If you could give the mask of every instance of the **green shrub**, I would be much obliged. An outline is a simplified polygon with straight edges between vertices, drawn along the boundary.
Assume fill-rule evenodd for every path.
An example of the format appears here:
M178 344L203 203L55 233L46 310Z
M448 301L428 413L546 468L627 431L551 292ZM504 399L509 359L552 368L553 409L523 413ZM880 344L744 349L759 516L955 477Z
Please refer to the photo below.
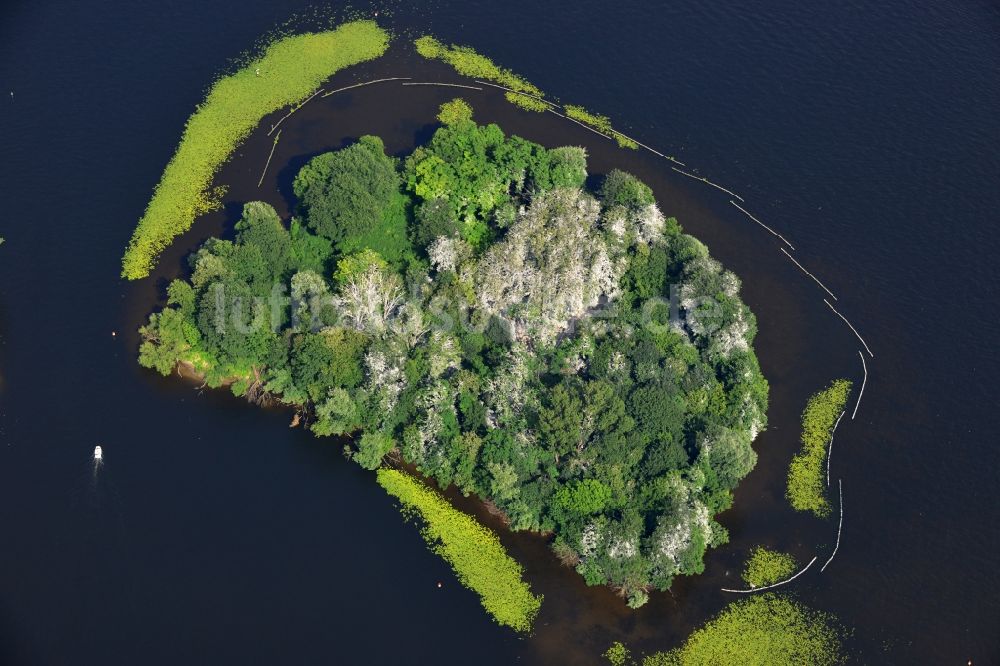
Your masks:
M411 234L414 243L420 247L425 247L437 238L443 236L458 236L460 226L449 200L442 198L435 198L423 202L415 208L415 222Z
M364 273L373 266L383 270L388 269L388 264L378 253L367 247L359 251L343 256L338 259L334 276L334 282L338 285L347 284L351 279Z
M803 430L801 438L802 450L793 457L789 470L787 496L795 510L810 511L821 518L830 515L831 508L825 494L824 463L832 430L847 401L852 385L847 379L836 380L826 389L811 397L803 414L802 421Z
M529 632L542 602L542 597L534 595L522 577L522 567L507 554L496 535L471 517L455 509L439 494L413 478L399 471L384 468L377 471L378 483L403 504L404 510L416 511L425 523L422 533L431 548L452 566L461 583L478 594L484 607L498 623L524 633Z
M540 169L533 175L535 180L535 187L546 190L560 187L583 188L587 177L586 160L586 150L581 147L566 146L548 150L549 160L548 169L544 171Z
M382 55L388 46L389 35L372 21L359 21L342 25L335 30L297 35L276 40L265 49L262 55L234 73L219 79L187 122L179 147L165 169L143 216L140 220L123 258L122 276L128 279L138 279L149 275L158 256L174 238L191 227L195 218L218 204L219 193L210 192L210 184L217 170L266 115L288 105L302 103L325 80L341 69Z
M796 571L797 563L791 555L774 551L758 546L747 561L743 576L744 580L752 587L764 587L781 581L792 575Z
M601 191L602 201L606 207L623 206L630 209L637 210L656 202L652 190L633 175L618 169L613 169L606 177L602 185Z
M512 189L520 189L527 180L536 181L539 173L549 171L549 153L540 146L516 137L507 138L497 125L478 126L472 121L462 121L439 129L427 145L416 149L407 160L404 172L408 190L423 202L417 209L417 220L422 226L432 219L435 227L444 229L450 226L449 220L454 220L463 239L475 247L481 247L488 240L493 214L497 207L509 202ZM418 230L414 236L418 243L431 240L427 232ZM449 212L445 215L440 202L446 202Z

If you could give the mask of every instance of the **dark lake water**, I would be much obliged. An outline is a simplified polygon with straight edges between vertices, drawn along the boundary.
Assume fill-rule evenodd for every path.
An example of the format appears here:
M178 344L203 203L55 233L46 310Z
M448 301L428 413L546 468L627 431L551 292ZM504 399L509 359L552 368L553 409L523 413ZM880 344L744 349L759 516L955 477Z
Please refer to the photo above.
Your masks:
M638 612L558 566L538 537L501 534L545 600L535 636L523 640L489 622L474 597L423 544L370 474L343 459L336 444L287 427L289 416L144 371L135 364L135 328L162 297L162 287L202 238L227 231L239 202L259 197L283 207L293 168L316 151L340 146L362 133L379 133L397 153L428 137L437 105L455 90L375 85L309 105L287 122L268 179L255 187L271 140L254 135L219 177L232 184L227 211L206 217L167 254L154 278L132 285L118 280L120 254L206 83L258 37L295 15L312 18L338 11L295 2L6 2L0 12L0 236L0 555L0 664L593 663L613 639L647 651L669 648L731 600L719 588L734 585L749 547L762 543L826 560L837 525L792 514L782 486L805 398L834 377L863 378L857 338L823 304L824 293L778 251L778 242L732 207L722 193L673 173L662 158L613 150L610 143L560 119L515 112L493 92L467 93L479 118L549 145L586 144L594 174L622 165L652 184L663 207L744 279L744 296L759 318L758 353L773 390L769 429L756 442L761 460L722 519L733 541L707 557L705 575L679 582ZM748 209L794 242L798 258L838 296L837 307L858 327L875 354L858 416L838 429L832 472L844 485L845 531L837 557L824 573L812 569L793 586L802 602L836 614L854 631L848 645L860 663L1000 664L997 411L996 225L1000 204L1000 11L990 2L854 1L824 5L780 0L719 4L680 0L670 3L424 3L417 9L381 4L377 9L401 33L431 30L445 40L472 44L555 96L609 114L622 129L743 195ZM396 54L337 76L344 84L381 75L456 80L444 69ZM97 443L104 447L106 464L96 475L89 456Z

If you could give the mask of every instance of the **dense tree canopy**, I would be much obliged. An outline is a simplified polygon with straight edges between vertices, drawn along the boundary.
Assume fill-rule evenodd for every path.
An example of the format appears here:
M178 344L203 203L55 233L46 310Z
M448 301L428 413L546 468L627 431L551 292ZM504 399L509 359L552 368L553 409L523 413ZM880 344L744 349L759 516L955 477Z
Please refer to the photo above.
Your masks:
M342 150L322 154L314 158L299 171L294 182L294 191L299 200L308 227L319 235L332 241L341 253L371 248L391 262L399 262L408 251L406 208L408 201L401 191L402 183L395 160L385 154L383 143L379 137L364 136L357 142Z
M178 362L192 365L213 386L230 383L235 393L301 406L316 435L352 434L355 461L376 469L386 455L401 458L432 478L490 501L506 515L513 529L552 531L554 551L593 584L612 584L635 606L645 602L649 589L668 589L674 576L701 572L704 550L728 538L712 517L731 504L731 490L756 464L751 442L765 424L767 390L751 346L756 320L738 298L739 280L709 257L706 248L661 213L649 188L627 173L611 172L597 195L585 190L586 156L582 148L547 148L472 121L464 109L454 104L442 113L448 124L400 164L388 156L374 136L309 161L294 181L299 213L286 226L266 203L247 204L234 241L210 240L191 258L192 277L169 286L169 304L142 329L141 363L167 374Z
M832 513L826 490L829 479L824 484L824 467L833 431L851 392L852 382L845 379L839 379L832 382L829 387L811 397L802 416L801 450L794 456L790 466L786 494L795 510L810 511L820 517L827 517Z

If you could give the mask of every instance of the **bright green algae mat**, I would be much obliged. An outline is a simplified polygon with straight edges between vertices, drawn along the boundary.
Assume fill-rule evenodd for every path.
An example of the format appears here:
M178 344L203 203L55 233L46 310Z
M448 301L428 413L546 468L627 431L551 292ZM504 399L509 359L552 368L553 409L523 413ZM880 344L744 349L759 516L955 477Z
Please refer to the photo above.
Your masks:
M506 553L496 534L466 514L454 508L438 493L406 474L397 470L383 468L377 471L378 484L402 503L404 511L416 511L425 523L422 533L433 550L451 565L462 584L479 595L483 606L499 624L508 626L520 632L529 632L542 602L542 597L534 595L522 577L523 567Z
M343 24L334 30L290 36L273 41L258 58L251 61L234 73L217 80L202 103L188 120L179 147L167 166L149 204L134 233L122 261L122 276L128 279L138 279L148 276L161 252L179 235L189 229L197 216L217 205L218 194L210 191L211 182L218 169L266 115L286 106L303 102L328 78L343 68L380 57L388 47L390 35L371 20Z

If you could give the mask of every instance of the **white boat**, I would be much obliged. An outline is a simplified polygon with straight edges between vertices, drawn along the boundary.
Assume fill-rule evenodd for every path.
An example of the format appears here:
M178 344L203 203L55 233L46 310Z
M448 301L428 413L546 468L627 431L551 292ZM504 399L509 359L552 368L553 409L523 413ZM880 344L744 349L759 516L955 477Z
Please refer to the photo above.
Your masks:
M101 461L103 456L102 446L98 445L94 448L93 459L96 461Z

